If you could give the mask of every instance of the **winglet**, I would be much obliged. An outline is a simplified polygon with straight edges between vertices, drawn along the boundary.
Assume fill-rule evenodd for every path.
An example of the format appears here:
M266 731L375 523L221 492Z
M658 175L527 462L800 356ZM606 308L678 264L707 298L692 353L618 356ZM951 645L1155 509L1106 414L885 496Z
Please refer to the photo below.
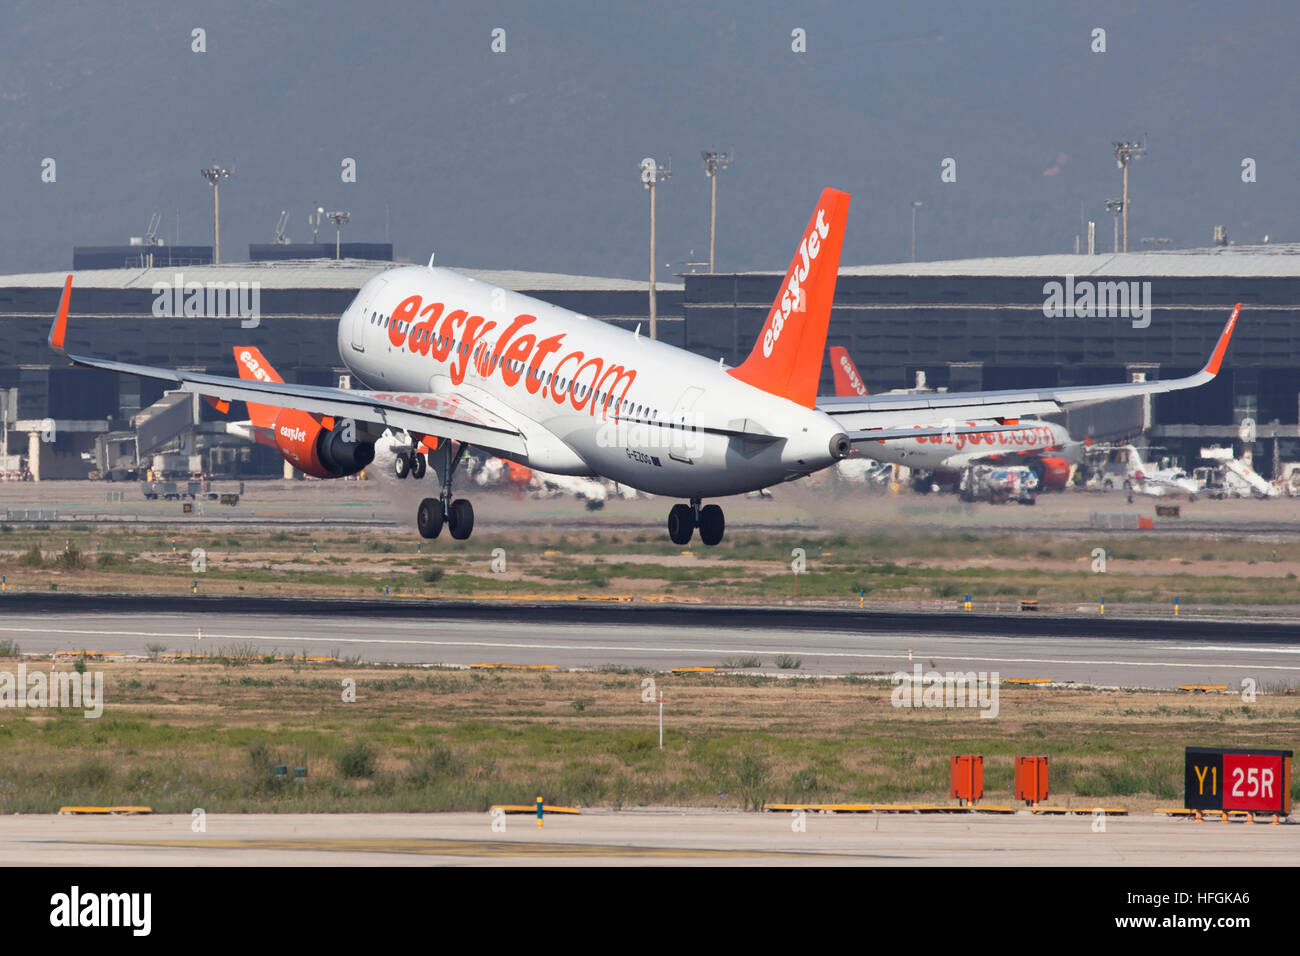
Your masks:
M1242 305L1241 303L1237 303L1223 330L1216 346L1205 366L1203 371L1213 377L1217 375L1232 336Z
M51 348L61 356L66 357L65 342L67 321L73 275L69 274L66 279L63 293L61 298L58 312L50 331L49 342Z

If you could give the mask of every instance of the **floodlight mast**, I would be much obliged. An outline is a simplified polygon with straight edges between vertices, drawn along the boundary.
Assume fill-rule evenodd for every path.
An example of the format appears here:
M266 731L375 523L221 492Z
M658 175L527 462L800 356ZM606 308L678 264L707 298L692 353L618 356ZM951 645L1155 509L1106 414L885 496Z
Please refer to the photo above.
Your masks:
M1126 205L1123 199L1114 198L1105 200L1105 206L1108 212L1112 214L1113 218L1113 252L1119 252L1119 218Z
M641 181L649 193L650 227L649 258L649 318L651 339L657 338L656 285L656 255L655 248L656 226L655 189L657 182L661 179L665 180L671 177L671 155L668 166L659 166L653 157L645 157L639 164Z
M911 253L911 262L916 263L916 239L917 213L923 204L921 201L912 201L911 205L912 209L912 230Z
M1123 251L1128 252L1129 175L1129 165L1134 158L1139 158L1147 154L1144 135L1142 141L1114 141L1113 145L1117 166L1121 169L1123 178L1122 205L1123 229Z
M703 151L701 154L706 174L710 180L711 188L710 211L710 236L708 266L710 275L715 272L716 207L717 193L717 174L719 170L730 168L733 162L733 152L722 153L715 151Z
M219 184L221 180L231 178L231 171L214 163L211 167L202 168L201 173L213 188L214 206L214 249L213 264L221 264L220 240Z
M326 218L336 225L336 261L340 260L341 238L341 227L349 221L350 217L350 212L346 211L331 211L326 214Z

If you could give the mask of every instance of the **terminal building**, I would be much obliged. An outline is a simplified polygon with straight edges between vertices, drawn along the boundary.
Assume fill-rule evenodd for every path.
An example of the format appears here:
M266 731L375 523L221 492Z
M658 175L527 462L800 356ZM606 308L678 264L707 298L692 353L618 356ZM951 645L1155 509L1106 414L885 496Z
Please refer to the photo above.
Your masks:
M871 391L924 386L966 391L1179 377L1201 368L1236 301L1244 303L1242 316L1221 376L1201 389L1153 398L1134 414L1071 417L1071 431L1100 440L1141 437L1190 466L1204 444L1230 444L1253 455L1256 470L1271 477L1273 464L1300 458L1300 246L1235 246L1206 250L1026 257L841 267L828 342L848 349ZM334 245L260 247L246 264L160 266L145 267L77 268L69 330L73 348L130 362L234 375L233 347L258 346L289 382L334 385L344 373L336 346L336 320L366 279L392 264L384 244L357 243L352 258L333 259ZM163 398L160 383L68 366L50 352L45 339L67 273L0 276L0 395L17 396L0 404L9 451L34 449L39 423L65 423L56 442L41 442L37 462L44 477L80 477L93 470L108 440L133 431L135 420ZM681 282L658 284L659 338L734 366L748 355L781 284L783 273L685 274ZM648 289L644 281L527 272L462 270L478 278L626 328L648 330ZM247 329L238 314L212 318L172 317L158 304L179 283L232 283L258 289L257 325ZM279 460L269 449L247 448L223 465L237 474L279 474ZM219 415L200 402L194 413L197 431L217 431ZM1238 437L1243 420L1253 423L1253 445L1244 448ZM283 250L296 248L318 258L278 259ZM822 393L833 389L829 364L823 371ZM199 443L226 448L215 436Z

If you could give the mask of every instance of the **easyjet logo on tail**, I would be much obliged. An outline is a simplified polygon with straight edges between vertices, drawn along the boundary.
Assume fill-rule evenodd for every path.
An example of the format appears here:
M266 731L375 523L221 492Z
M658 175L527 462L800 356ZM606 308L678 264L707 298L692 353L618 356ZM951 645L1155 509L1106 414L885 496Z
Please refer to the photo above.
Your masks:
M248 371L252 378L265 382L270 382L274 381L249 350L245 350L240 353L239 358L241 362Z
M802 261L792 267L788 275L778 308L774 308L763 336L763 355L769 358L791 314L806 313L806 294L801 284L807 279L812 263L817 259L823 241L829 234L830 228L825 219L825 209L819 206L812 226L801 242L797 255Z
M841 364L845 372L849 379L849 384L855 393L861 396L867 395L867 390L859 378L855 369L846 355L841 360Z
M742 382L809 408L815 407L817 388L826 359L826 340L850 202L848 193L826 188L821 194L799 242L774 302L745 362L727 372Z
M283 380L271 364L256 347L246 347L234 346L234 354L237 362L238 372L241 379L250 379L267 383L282 383ZM279 410L277 406L248 402L248 410L251 423L256 426L269 428L273 426Z
M836 394L840 396L856 395L860 397L867 397L869 393L846 349L840 346L833 346L831 350L832 368Z

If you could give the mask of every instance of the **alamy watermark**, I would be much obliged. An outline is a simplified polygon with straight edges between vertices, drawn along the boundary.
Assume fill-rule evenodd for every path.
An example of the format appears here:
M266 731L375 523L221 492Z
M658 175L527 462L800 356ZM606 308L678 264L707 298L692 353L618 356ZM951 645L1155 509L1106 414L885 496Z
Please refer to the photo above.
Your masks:
M148 892L85 892L77 885L72 885L68 893L57 893L51 896L49 922L52 927L61 928L94 927L129 928L136 937L148 936L151 931L152 894Z
M1076 280L1072 274L1066 274L1064 282L1049 281L1043 285L1044 300L1043 313L1046 318L1129 318L1134 329L1145 329L1151 325L1151 295L1152 283L1148 281L1108 281Z
M704 453L704 431L696 425L694 414L679 415L676 421L643 420L635 417L639 412L634 410L630 419L611 409L611 413L598 428L595 437L598 448L625 448L628 457L643 464L662 465L655 452L690 459L701 458Z
M151 313L158 318L241 318L241 329L257 328L260 323L260 281L232 281L186 282L182 273L175 273L173 282L160 281L154 283L151 290L155 296Z
M897 685L891 695L892 706L900 708L978 708L981 718L997 718L999 710L1000 672L951 672L941 673L935 670L923 672L921 665L916 663L911 674L901 671L895 672L891 677L891 684Z
M57 708L69 709L81 708L88 719L98 718L103 714L104 694L104 675L101 671L78 673L35 670L28 674L26 663L19 663L16 674L0 670L0 708L34 709Z

